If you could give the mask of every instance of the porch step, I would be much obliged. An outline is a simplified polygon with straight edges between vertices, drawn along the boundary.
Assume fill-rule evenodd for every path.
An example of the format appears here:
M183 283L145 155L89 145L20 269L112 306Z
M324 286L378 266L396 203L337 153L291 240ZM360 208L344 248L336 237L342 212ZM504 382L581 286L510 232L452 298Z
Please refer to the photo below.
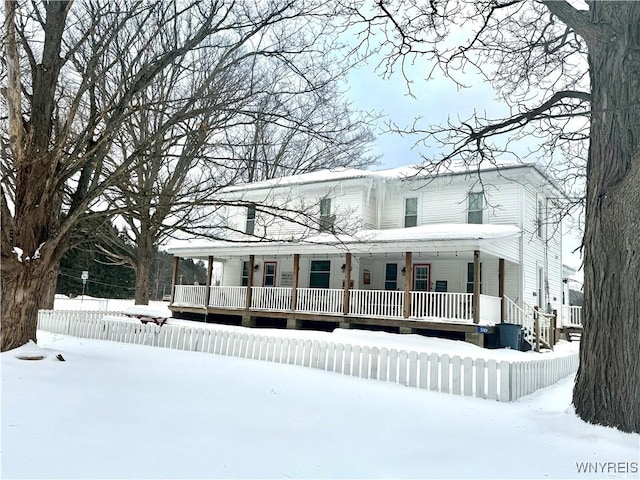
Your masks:
M578 341L578 343L581 339L582 332L568 332L567 335L567 339L569 342Z

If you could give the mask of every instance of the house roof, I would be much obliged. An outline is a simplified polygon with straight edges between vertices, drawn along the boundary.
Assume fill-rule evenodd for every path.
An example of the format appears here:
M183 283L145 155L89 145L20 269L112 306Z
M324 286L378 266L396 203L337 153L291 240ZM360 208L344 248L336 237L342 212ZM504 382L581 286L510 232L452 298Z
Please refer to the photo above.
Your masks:
M515 225L475 224L431 224L414 227L382 230L362 230L350 235L334 235L327 233L318 234L297 240L265 240L217 241L187 240L175 241L168 245L167 252L177 256L202 258L210 256L219 257L258 255L290 255L294 253L307 254L340 254L348 252L356 254L391 253L413 251L429 251L482 250L497 241L507 240L519 237L520 229ZM515 258L507 258L512 261L519 261Z
M383 181L395 179L401 180L420 179L456 175L467 175L475 173L521 169L533 169L550 183L551 182L534 163L508 162L502 162L496 163L487 161L470 165L462 161L452 162L405 166L396 168L374 171L346 168L339 168L328 170L323 170L283 177L257 182L241 184L221 189L222 193L244 192L249 191L270 190L274 188L345 181L351 180L366 179Z

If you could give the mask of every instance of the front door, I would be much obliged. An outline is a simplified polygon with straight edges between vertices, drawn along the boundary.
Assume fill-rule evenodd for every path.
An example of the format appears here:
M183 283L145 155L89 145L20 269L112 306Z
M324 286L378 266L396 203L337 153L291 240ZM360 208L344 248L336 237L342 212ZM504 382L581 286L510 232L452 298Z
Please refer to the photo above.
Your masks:
M414 268L413 273L414 280L413 291L430 291L430 264L418 264L413 267Z

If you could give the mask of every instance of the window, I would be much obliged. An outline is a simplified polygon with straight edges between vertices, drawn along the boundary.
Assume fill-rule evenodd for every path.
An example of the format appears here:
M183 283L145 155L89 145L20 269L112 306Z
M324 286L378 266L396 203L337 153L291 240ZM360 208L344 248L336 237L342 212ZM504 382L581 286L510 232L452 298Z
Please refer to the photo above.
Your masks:
M276 268L277 262L264 262L264 267L263 286L267 287L270 286L275 286L276 272Z
M404 228L417 226L418 204L418 198L405 198L405 205Z
M474 263L469 261L467 268L467 293L473 293L474 275ZM480 293L482 293L482 264L480 264Z
M247 209L246 230L245 231L247 234L252 235L254 234L255 226L256 210L256 206L254 205L248 205Z
M483 224L483 208L484 192L470 192L468 196L468 224Z
M335 219L335 215L331 215L331 198L325 197L320 200L320 212L319 227L319 231L329 231L333 230Z
M538 199L537 222L537 235L539 238L543 238L543 226L545 222L544 202L540 199Z
M241 284L242 286L246 286L248 285L249 271L249 262L247 261L243 261L242 268L241 280Z
M398 265L394 263L387 263L385 271L385 290L397 290L397 281Z
M309 285L312 288L329 288L330 280L330 265L331 263L328 259L323 261L311 261L311 269Z

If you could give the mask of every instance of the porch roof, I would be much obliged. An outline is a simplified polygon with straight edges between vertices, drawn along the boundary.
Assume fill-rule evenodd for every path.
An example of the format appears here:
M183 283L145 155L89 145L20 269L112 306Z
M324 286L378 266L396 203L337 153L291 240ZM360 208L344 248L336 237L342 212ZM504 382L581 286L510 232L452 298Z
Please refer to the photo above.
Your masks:
M408 228L377 230L362 230L350 235L336 235L324 233L297 240L269 239L257 240L246 237L233 241L180 240L172 242L167 248L167 252L176 256L192 258L220 257L258 255L290 255L295 253L304 254L343 254L348 252L359 254L391 253L436 251L484 250L495 251L496 244L502 241L517 238L521 233L520 228L514 225L474 224L432 224ZM517 263L519 258L505 258Z

